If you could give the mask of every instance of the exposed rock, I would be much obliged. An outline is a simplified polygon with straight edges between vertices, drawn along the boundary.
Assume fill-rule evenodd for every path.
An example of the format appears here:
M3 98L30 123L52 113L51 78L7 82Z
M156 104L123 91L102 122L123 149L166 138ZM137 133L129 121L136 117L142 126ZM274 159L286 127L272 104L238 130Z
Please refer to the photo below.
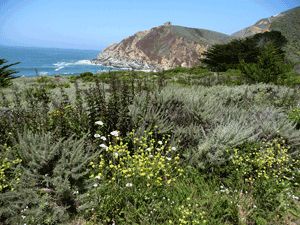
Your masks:
M201 62L196 58L205 58L200 54L208 50L209 46L208 44L199 43L199 40L191 40L183 35L177 34L183 30L186 36L193 35L198 35L198 39L202 38L200 29L169 25L167 26L161 26L153 28L149 30L137 32L135 35L125 38L119 43L113 43L101 52L95 59L91 60L92 63L120 68L133 68L136 70L152 70L154 71L182 66L188 68L196 66ZM214 41L214 43L219 43L218 41Z

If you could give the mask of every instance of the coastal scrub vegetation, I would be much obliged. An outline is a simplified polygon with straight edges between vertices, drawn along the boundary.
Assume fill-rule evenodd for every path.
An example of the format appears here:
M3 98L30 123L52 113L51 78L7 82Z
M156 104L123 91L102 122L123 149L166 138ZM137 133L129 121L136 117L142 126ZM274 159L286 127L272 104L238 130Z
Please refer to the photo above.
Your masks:
M264 62L273 68L281 68L278 57L263 61L265 55L270 55L274 50L273 45L267 45L256 64L241 64L241 69L229 69L216 75L207 67L201 66L189 69L178 68L157 72L125 71L93 73L69 77L59 76L47 77L43 76L13 79L13 86L0 89L0 223L5 224L268 224L272 223L281 224L300 223L299 196L300 172L299 168L300 136L300 111L299 74L291 79L291 73L279 73L282 81L264 78L262 71L272 75L272 71L267 71ZM55 88L49 88L48 84L56 84Z

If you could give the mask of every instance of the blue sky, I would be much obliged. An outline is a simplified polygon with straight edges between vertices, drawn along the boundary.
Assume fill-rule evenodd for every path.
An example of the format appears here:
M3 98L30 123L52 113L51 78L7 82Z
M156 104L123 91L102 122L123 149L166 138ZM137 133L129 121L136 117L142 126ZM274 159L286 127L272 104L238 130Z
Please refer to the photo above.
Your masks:
M115 42L119 42L125 38L135 34L136 32L150 29L164 24L164 22L171 21L173 25L212 30L229 35L244 28L252 25L260 19L272 16L300 5L300 0L294 0L207 0L203 1L197 0L161 0L157 1L141 0L137 1L129 0L125 1L77 0L0 0L0 44L10 46L40 47L55 48L89 49L102 51L106 47Z

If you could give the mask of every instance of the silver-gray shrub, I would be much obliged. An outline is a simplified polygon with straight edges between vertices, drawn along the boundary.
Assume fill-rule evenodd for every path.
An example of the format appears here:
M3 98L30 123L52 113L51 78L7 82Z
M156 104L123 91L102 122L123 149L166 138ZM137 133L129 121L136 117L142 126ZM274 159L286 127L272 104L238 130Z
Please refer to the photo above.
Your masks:
M15 185L14 191L8 190L0 194L0 200L1 204L0 213L1 222L5 224L18 224L21 220L21 215L26 216L23 222L30 224L36 223L43 224L65 223L71 216L76 214L80 205L84 206L82 210L87 209L90 205L85 203L86 194L87 190L91 189L95 179L88 177L89 170L87 164L93 159L99 155L101 150L94 153L85 145L86 135L78 140L72 140L72 137L66 140L62 138L54 144L51 135L43 133L33 133L25 129L23 135L18 134L19 141L18 146L10 151L4 156L12 160L18 158L23 160L16 166L12 167L11 171L18 175L15 179L20 178L19 183ZM42 194L41 190L47 191L47 194ZM79 193L74 195L75 190ZM21 176L18 176L20 170ZM34 219L34 223L31 219Z
M168 133L173 129L172 141L167 142L173 147L180 148L183 146L187 147L183 155L187 161L194 165L204 168L208 165L221 165L230 159L224 156L226 145L230 145L232 155L234 147L247 142L271 142L278 137L277 131L280 131L279 135L286 140L286 147L290 146L288 154L294 158L298 158L299 140L300 140L299 131L295 129L295 124L287 119L287 114L284 110L292 108L300 98L299 94L294 95L292 91L286 86L277 87L276 85L259 83L254 85L245 85L229 87L221 85L206 88L202 86L196 87L181 87L178 85L169 85L160 92L156 92L150 93L150 101L146 101L146 95L135 96L133 104L129 107L131 116L135 122L140 124L140 128L146 129L153 131L153 126L157 125L160 133ZM190 115L184 119L192 122L179 125L174 122L173 117L178 117L179 112L185 115ZM267 90L272 89L276 94L275 100L270 101L268 96L264 96L257 90ZM175 112L172 108L172 104L179 102L184 103L180 111ZM139 129L137 133L141 136L144 134L142 129ZM287 103L286 99L291 99L295 103ZM282 107L275 107L274 102L279 105L282 103ZM178 144L179 138L182 142Z

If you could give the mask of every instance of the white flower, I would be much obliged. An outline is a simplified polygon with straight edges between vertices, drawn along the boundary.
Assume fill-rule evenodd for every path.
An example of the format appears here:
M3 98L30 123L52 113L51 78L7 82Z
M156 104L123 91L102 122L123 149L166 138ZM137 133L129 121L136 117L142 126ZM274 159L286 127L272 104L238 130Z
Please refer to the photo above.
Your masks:
M167 158L168 161L172 160L170 159L172 158Z
M106 140L106 139L103 135L101 138L102 140Z
M162 141L158 141L159 144L162 145Z
M94 123L96 124L101 125L105 124L101 121L97 121L97 122Z
M108 149L108 147L106 145L102 144L101 143L100 147L104 147L104 148Z
M96 176L95 178L100 179L100 176Z
M114 153L115 156L118 156L118 153Z
M95 184L92 186L96 187L99 185Z
M157 151L161 151L161 149L157 148Z
M147 151L151 151L151 148L147 148Z
M132 185L132 183L128 183L127 182L126 187L131 187Z
M118 131L114 131L110 133L111 135L118 136Z
M176 148L174 147L170 148L173 150L176 150Z
M152 158L153 158L153 155L150 155L147 157Z
M94 137L97 138L101 136L99 134L95 134Z

